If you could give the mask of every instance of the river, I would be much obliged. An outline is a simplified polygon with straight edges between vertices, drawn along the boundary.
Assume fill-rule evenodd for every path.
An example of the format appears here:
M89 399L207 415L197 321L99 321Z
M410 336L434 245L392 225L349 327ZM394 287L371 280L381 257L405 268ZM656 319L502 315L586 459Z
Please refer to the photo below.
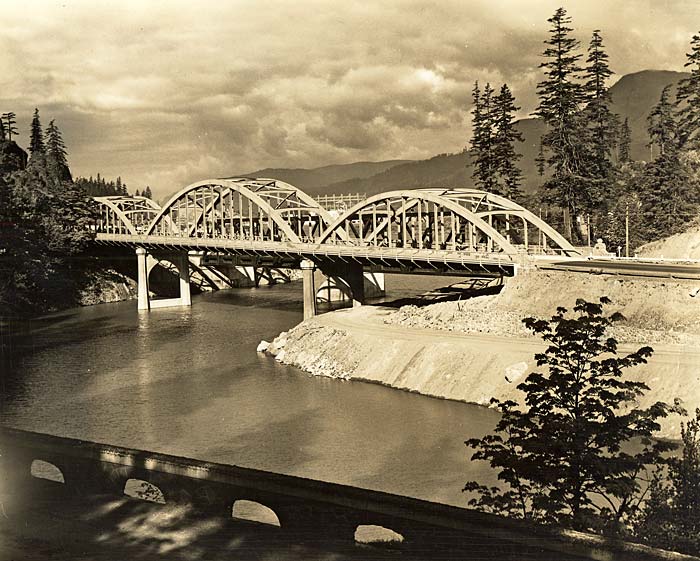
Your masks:
M371 384L313 377L256 352L258 341L270 339L301 321L302 303L301 284L295 283L268 288L227 290L195 297L191 308L171 308L138 314L135 301L73 309L0 329L1 370L0 422L14 427L342 483L464 506L463 484L472 477L491 483L494 476L483 462L470 462L464 439L487 433L496 423L496 413L482 407L421 396ZM435 279L416 281L410 291L399 277L387 280L391 296L406 296L413 290L436 284Z

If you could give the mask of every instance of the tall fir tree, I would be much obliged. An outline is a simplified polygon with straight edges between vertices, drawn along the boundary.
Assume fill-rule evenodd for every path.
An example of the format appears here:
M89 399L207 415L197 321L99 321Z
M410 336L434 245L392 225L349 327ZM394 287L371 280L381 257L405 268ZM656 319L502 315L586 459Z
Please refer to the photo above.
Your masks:
M142 195L143 196L149 199L152 199L152 193L150 187L151 186L145 186L147 187L143 190Z
M30 129L30 140L29 151L32 157L45 154L45 146L38 108L35 109Z
M684 66L690 69L690 75L679 82L677 91L676 100L678 107L678 139L681 147L687 146L695 149L700 148L700 35L696 34L691 39L691 52L687 54L687 61Z
M585 148L581 141L584 125L580 110L585 98L583 87L575 78L581 71L579 63L582 54L576 53L580 43L569 34L574 30L570 27L571 19L564 8L559 8L548 21L551 25L549 39L545 41L546 47L543 53L545 61L539 65L544 69L545 79L538 84L539 104L535 113L546 123L547 129L541 140L548 154L547 163L552 175L543 183L548 201L568 210L575 224L575 217L592 202L584 174L586 165ZM572 234L580 241L582 237L578 231L566 232Z
M659 101L654 107L648 117L648 132L650 141L649 145L652 149L652 160L653 158L653 147L657 146L659 150L659 156L663 155L677 148L677 125L675 109L670 99L670 95L671 85L667 85L662 91Z
M49 170L53 173L62 181L72 181L72 175L69 168L67 160L67 150L60 131L56 125L54 120L51 120L46 131L46 147L47 163Z
M515 128L515 114L520 108L515 105L515 99L507 84L503 84L499 93L494 99L494 143L493 151L499 186L497 190L511 200L518 201L522 196L520 188L522 180L522 172L516 163L523 156L515 151L515 142L524 142L523 134Z
M482 94L478 82L476 82L473 91L474 106L473 111L471 151L473 170L472 176L477 186L484 191L497 192L496 169L494 153L494 131L493 88L487 83Z
M698 206L700 202L700 185L697 177L692 174L682 160L682 155L677 149L666 149L666 151L644 166L643 171L635 187L640 196L642 221L639 226L642 238L646 241L653 241L683 231L686 224L698 214Z
M589 163L586 169L592 178L605 181L609 181L613 169L612 156L615 146L619 127L618 116L611 111L612 100L606 83L612 73L608 65L608 56L604 49L602 37L599 30L594 30L588 50L587 66L584 71L585 82L584 86L587 102L584 115L588 123Z
M667 85L663 90L658 102L648 116L649 145L652 151L652 161L645 165L635 188L640 193L642 221L642 237L648 242L682 231L687 223L697 215L700 204L700 179L694 170L695 164L686 152L692 138L691 130L679 124L680 117L675 104L671 100L671 85ZM658 147L658 152L653 154L654 147ZM686 112L686 123L689 116Z
M631 161L631 130L629 124L629 119L626 117L619 131L618 148L618 161L623 164Z

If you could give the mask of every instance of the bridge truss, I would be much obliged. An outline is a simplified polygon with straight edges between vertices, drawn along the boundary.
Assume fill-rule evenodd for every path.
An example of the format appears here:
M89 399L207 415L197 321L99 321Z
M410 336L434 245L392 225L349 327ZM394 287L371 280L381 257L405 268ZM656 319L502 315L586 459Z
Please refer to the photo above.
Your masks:
M566 255L579 253L563 236L538 217L523 207L503 197L473 189L417 189L395 191L379 194L358 203L334 221L319 238L318 243L382 247L392 247L488 253L504 253L511 256L528 251L553 251Z
M144 236L150 243L181 238L182 245L211 248L256 243L268 249L291 244L314 244L328 248L330 254L337 253L328 246L354 247L371 249L394 248L483 255L489 254L512 258L519 254L531 252L549 252L575 256L579 252L560 234L540 218L521 206L503 197L474 189L439 189L435 188L393 191L373 196L359 202L335 219L315 200L296 187L275 179L227 178L197 182L176 193L162 208L145 197L96 197L100 207L96 228L98 235L109 235L111 241L119 241L122 236L131 236L123 242L134 245L137 236Z
M284 267L302 268L304 283L304 313L307 318L315 313L314 270L318 268L327 276L349 287L354 302L363 301L365 273L393 272L491 276L513 276L524 255L541 251L571 255L579 253L559 233L526 209L502 197L474 189L424 189L391 191L362 200L336 218L315 200L297 188L279 180L240 177L206 180L192 184L177 193L162 207L143 197L96 197L100 206L95 226L97 241L135 248L138 259L139 310L172 305L189 305L190 252L235 255L237 268ZM180 277L180 298L150 302L147 280L155 259L173 262Z
M144 233L152 223L161 210L160 206L149 198L137 196L105 196L93 198L99 203L95 229L98 233L119 234L137 234Z
M272 179L227 178L194 183L174 195L165 205L144 233L149 236L180 236L192 238L223 239L268 242L302 242L314 239L331 220L330 215L313 199L300 190L286 183Z

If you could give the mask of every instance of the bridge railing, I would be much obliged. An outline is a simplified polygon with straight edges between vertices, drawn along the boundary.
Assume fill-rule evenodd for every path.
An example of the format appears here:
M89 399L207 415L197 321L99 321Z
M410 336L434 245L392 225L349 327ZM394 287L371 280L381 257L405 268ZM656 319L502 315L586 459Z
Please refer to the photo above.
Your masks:
M552 529L469 509L350 486L131 448L0 427L2 499L12 515L13 504L28 499L41 487L32 475L32 466L36 460L58 472L61 483L53 483L54 488L81 497L100 495L124 495L128 482L136 479L147 483L160 498L153 508L166 508L170 505L188 505L197 513L231 518L234 503L239 500L255 501L271 509L280 521L280 531L290 536L290 542L302 535L308 540L353 543L356 528L362 525L376 525L394 530L404 538L403 547L420 551L425 555L446 549L475 556L492 556L495 552L499 557L565 561L608 558L620 561L656 561L669 558L657 550L583 533Z

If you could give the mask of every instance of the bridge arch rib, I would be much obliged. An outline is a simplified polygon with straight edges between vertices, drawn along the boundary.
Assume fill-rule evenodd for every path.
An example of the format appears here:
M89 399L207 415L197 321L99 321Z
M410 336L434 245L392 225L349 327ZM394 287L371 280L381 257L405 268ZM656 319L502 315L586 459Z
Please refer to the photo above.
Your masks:
M114 195L110 196L93 197L98 204L97 229L101 233L124 234L131 234L136 235L144 233L160 210L160 206L147 197L135 196Z
M516 248L490 224L468 209L432 190L417 189L392 191L373 196L357 204L335 220L320 237L319 243L344 243L356 245L402 247L425 249L477 250L483 244L483 251L498 251L508 254L517 254ZM348 238L342 239L344 233Z
M393 191L376 195L357 204L335 220L320 237L319 243L350 244L364 246L389 246L476 252L500 252L511 255L528 251L529 227L540 232L543 239L550 240L550 248L566 254L577 254L576 249L562 236L538 217L521 206L505 198L475 189L449 189L427 188L423 189ZM511 221L514 216L522 223L522 229Z
M511 200L499 195L476 189L466 188L459 188L455 189L429 189L455 201L471 210L476 214L491 223L498 218L498 225L505 231L505 235L510 239L510 230L515 229L515 225L510 222L510 217L519 217L523 228L518 233L521 244L527 251L530 227L539 232L543 245L544 250L551 249L559 251L565 255L577 255L581 253L570 244L568 240L542 219L527 209Z
M311 197L296 187L275 179L233 177L229 178L205 180L189 185L171 197L148 227L146 235L162 235L252 240L301 242L316 238L331 221L331 216Z

